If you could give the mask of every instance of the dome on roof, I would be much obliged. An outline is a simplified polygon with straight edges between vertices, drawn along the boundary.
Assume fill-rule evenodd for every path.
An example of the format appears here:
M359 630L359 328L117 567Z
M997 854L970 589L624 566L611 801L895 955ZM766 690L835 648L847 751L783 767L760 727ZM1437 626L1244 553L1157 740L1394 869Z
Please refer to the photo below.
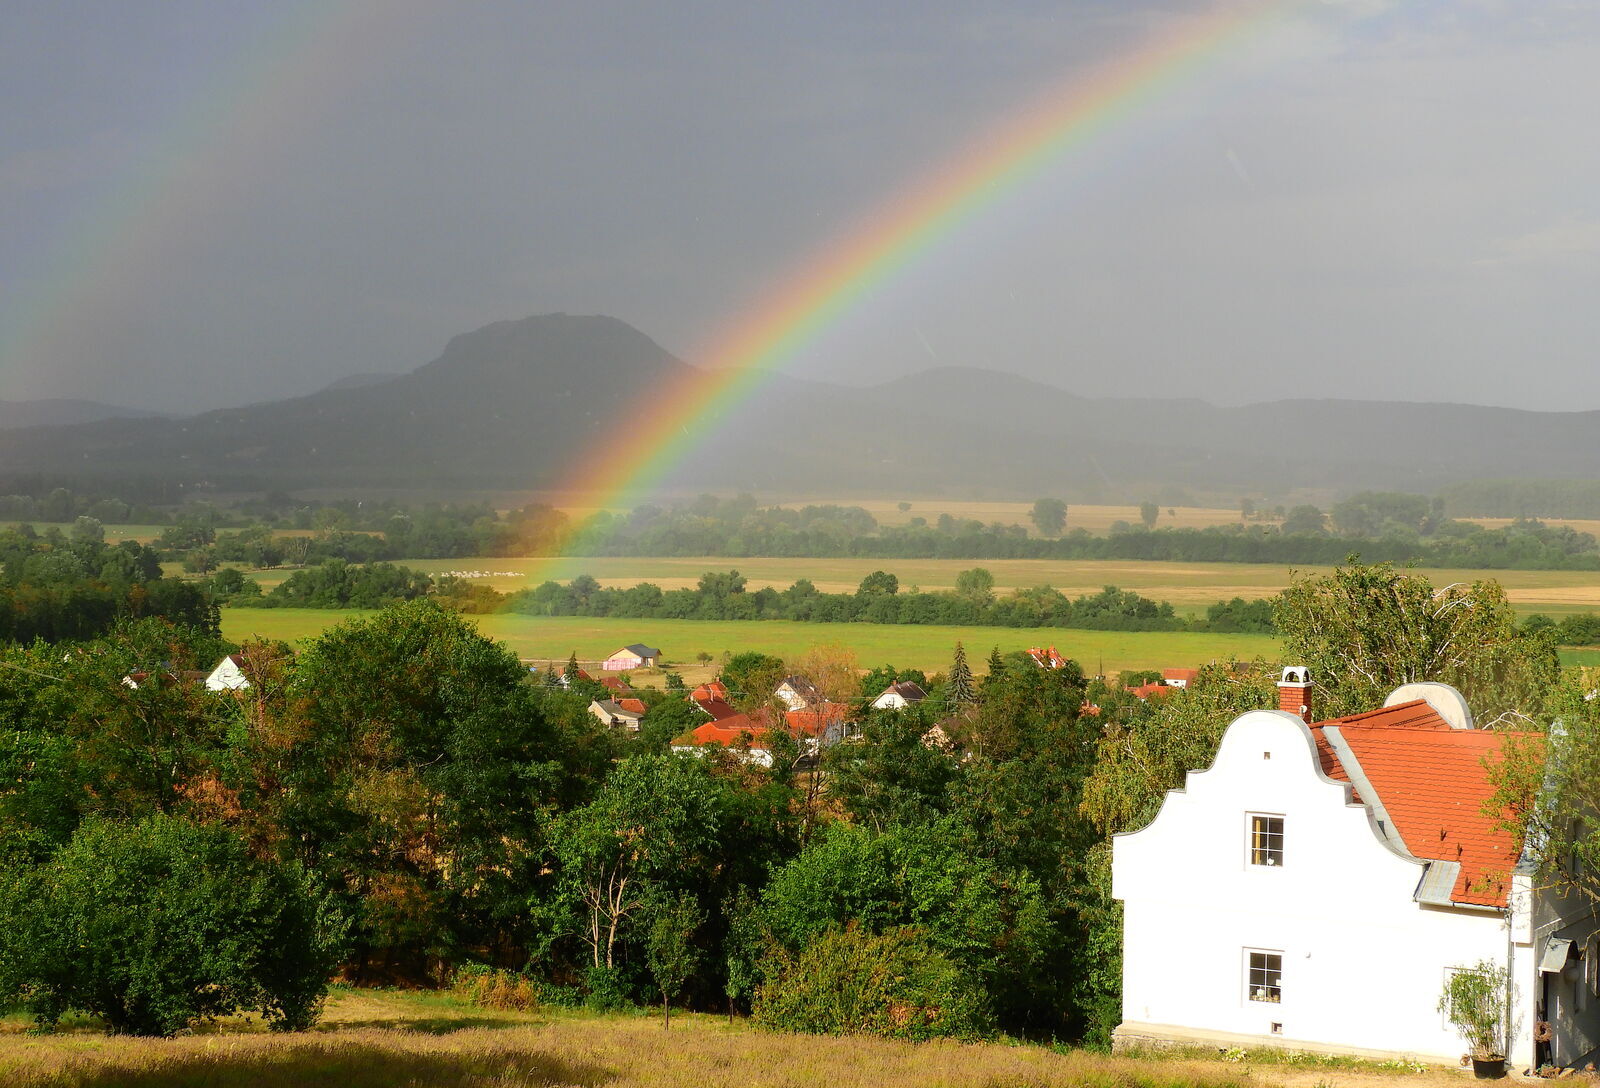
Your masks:
M1475 729L1474 720L1466 699L1459 690L1448 684L1433 682L1417 682L1403 685L1394 690L1384 701L1383 706L1388 707L1420 699L1425 700L1453 729Z

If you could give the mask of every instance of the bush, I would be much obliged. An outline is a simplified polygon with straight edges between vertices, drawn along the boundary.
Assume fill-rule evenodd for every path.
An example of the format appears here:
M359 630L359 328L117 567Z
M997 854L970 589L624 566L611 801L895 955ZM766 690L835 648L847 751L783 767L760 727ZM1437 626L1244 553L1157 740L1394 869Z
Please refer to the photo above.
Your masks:
M484 965L468 964L457 969L452 979L452 992L458 999L475 1006L492 1009L528 1012L535 1011L540 1003L539 986L523 973L492 968Z
M933 948L922 931L914 927L902 927L872 936L853 926L825 934L796 956L781 955L776 969L758 991L753 1011L758 1022L775 1029L816 1034L862 1033L912 1040L948 1037L973 1040L993 1033L980 980L966 976L956 964Z
M157 816L135 823L88 822L48 861L33 870L12 871L0 886L0 1006L11 1002L33 1014L41 1025L52 1025L71 1009L99 1016L114 1033L168 1036L198 1021L246 1010L259 1011L276 1030L300 1030L315 1022L338 953L344 927L298 869L250 857L243 843L222 829L193 825L172 816Z

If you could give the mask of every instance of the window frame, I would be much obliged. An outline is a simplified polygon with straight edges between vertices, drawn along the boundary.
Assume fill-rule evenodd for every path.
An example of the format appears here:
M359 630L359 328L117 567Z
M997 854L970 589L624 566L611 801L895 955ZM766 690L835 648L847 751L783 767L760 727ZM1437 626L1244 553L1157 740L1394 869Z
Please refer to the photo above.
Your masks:
M1263 1004L1280 1006L1283 1002L1283 984L1284 964L1287 958L1284 950L1253 947L1244 947L1242 951L1243 989L1244 1002L1248 1005ZM1271 988L1276 990L1275 996L1256 997L1253 973L1256 969L1252 961L1252 956L1268 956L1277 958L1276 977L1276 985L1268 983L1262 988ZM1274 969L1264 962L1260 970L1268 973Z
M1245 861L1248 869L1281 869L1285 866L1286 850L1286 814L1258 811L1245 812ZM1269 829L1260 833L1266 841L1261 846L1257 845L1257 821L1277 821L1277 828L1275 832ZM1269 841L1275 834L1277 841L1275 851ZM1266 856L1267 860L1257 860L1258 855Z

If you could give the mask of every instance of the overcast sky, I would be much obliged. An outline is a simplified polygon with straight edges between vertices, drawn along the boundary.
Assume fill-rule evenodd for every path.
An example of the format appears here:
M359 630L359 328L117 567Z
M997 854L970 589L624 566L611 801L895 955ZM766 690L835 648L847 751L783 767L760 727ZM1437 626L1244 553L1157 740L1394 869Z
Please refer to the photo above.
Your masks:
M21 0L6 6L0 56L0 398L74 396L178 411L300 394L352 373L409 370L435 357L449 337L491 321L553 311L614 314L689 360L790 273L1052 87L1176 32L1202 0L1083 0L881 3L343 3ZM1300 395L1469 402L1546 409L1600 408L1600 3L1587 0L1282 2L1113 122L969 218L855 306L784 367L805 376L863 384L945 364L1009 370L1090 395L1187 396L1234 404Z

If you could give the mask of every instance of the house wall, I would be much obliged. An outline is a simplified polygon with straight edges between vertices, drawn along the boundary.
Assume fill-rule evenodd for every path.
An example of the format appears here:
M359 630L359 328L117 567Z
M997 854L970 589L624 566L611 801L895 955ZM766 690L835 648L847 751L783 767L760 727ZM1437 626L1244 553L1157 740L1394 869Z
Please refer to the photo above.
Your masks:
M895 692L891 691L882 694L872 703L873 707L879 709L903 709L909 704L902 696Z
M238 690L250 687L248 681L240 667L229 658L225 658L206 678L205 685L211 691Z
M1586 963L1581 954L1598 927L1593 906L1577 891L1548 887L1534 896L1529 945L1529 964L1520 977L1529 983L1528 1003L1534 1017L1549 1022L1553 1035L1541 1058L1561 1067L1587 1061L1600 1044L1600 997L1596 993L1600 964ZM1574 941L1574 954L1560 973L1543 973L1538 963L1549 937Z
M1310 730L1296 717L1277 710L1245 713L1229 727L1211 769L1188 774L1185 790L1169 792L1159 815L1147 828L1114 839L1113 893L1125 906L1123 1037L1162 1037L1161 1025L1182 1029L1174 1035L1243 1036L1257 1043L1391 1052L1454 1061L1466 1048L1437 1008L1447 969L1487 959L1506 963L1509 933L1501 913L1424 907L1411 899L1423 872L1421 863L1390 848L1363 805L1350 803L1349 787L1321 775ZM1249 819L1251 812L1284 816L1284 858L1278 868L1249 865ZM1247 949L1282 952L1282 993L1279 1004L1249 1000L1246 995Z

